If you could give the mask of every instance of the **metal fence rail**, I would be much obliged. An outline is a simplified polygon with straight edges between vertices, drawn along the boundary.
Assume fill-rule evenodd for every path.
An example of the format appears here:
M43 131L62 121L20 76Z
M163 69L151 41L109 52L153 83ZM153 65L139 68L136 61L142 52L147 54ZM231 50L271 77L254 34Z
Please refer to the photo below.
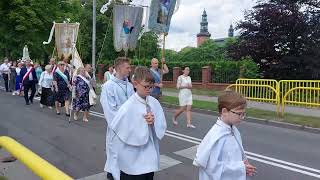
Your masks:
M308 87L296 87L291 89L283 96L282 101L282 110L281 114L283 117L284 113L285 106L286 104L295 105L301 105L307 107L320 107L320 88Z
M0 147L2 147L12 154L15 157L21 162L25 165L40 178L46 180L72 180L72 178L61 171L48 162L43 159L34 153L33 152L11 138L6 136L0 136Z

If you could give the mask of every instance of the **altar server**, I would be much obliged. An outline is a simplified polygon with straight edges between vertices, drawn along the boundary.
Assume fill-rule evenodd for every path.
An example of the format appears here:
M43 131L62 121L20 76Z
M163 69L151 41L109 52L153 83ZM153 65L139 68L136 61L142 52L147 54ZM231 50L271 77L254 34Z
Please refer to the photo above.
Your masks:
M108 179L114 180L113 179L120 180L120 171L118 167L117 160L117 155L116 144L110 141L115 137L114 133L110 128L110 124L111 124L116 113L124 102L126 102L130 96L134 93L133 85L128 81L128 77L131 70L130 63L129 59L124 57L120 57L115 60L115 67L117 72L115 76L113 77L102 86L100 101L102 105L105 117L108 125L107 129L106 140L106 150L107 158L104 170L107 172Z
M218 107L220 116L214 125L204 138L198 148L193 164L199 167L199 180L246 180L247 175L249 176L253 176L257 169L249 163L244 151L240 134L236 126L245 118L246 114L245 110L246 106L246 99L236 92L231 91L227 91L218 97Z
M159 148L159 142L164 136L166 129L166 121L164 113L159 101L150 95L150 93L154 83L154 79L149 69L145 67L137 67L134 74L133 83L137 91L137 92L128 99L121 107L111 123L110 128L114 131L117 136L112 140L119 145L118 150L118 164L121 171L120 180L152 180L155 171L159 170L160 161Z

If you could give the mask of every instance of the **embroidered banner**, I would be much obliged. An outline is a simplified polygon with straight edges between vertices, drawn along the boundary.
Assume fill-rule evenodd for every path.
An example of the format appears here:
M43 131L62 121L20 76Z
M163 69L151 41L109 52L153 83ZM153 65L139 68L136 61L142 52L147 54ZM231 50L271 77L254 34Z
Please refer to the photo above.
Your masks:
M115 5L113 8L113 12L114 18L113 16L114 40L114 44L115 50L119 52L119 51L123 50L127 52L130 48L131 51L135 49L141 28L142 19L143 15L143 8L141 7L135 7L127 5Z
M79 28L79 23L55 23L55 35L56 47L59 59L71 59L72 54L75 49L77 39Z
M176 3L176 0L152 0L151 3L150 8L149 27L150 30L157 33L168 33L170 26L171 18L174 12L175 7Z

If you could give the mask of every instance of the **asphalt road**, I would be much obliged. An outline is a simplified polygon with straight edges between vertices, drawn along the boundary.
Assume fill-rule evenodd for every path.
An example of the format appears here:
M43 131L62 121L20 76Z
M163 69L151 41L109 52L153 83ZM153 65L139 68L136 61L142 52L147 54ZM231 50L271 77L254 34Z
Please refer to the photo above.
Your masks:
M13 137L30 149L66 173L75 178L83 178L92 175L98 179L96 174L102 173L106 157L105 154L105 139L106 123L103 117L102 110L100 106L94 108L88 123L80 121L72 121L69 125L67 117L64 114L60 115L56 115L54 110L46 109L40 109L38 100L31 106L24 105L24 99L4 92L0 90L0 129L6 129L9 136ZM245 150L251 163L257 166L259 172L251 179L262 180L305 180L320 179L320 134L315 134L302 131L288 129L247 122L243 122L239 127L242 137ZM184 120L184 116L179 117L179 127L174 127L171 122L172 114L173 110L165 108L168 125L168 130L160 145L161 163L161 170L155 174L155 180L196 180L198 176L197 168L192 165L192 160L195 154L196 147L207 132L215 122L217 118L215 116L193 113L193 119L196 129L187 129Z

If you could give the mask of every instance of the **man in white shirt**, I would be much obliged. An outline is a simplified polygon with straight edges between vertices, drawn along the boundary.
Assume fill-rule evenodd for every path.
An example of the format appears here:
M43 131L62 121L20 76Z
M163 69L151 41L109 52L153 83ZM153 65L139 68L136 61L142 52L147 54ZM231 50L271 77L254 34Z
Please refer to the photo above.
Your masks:
M5 57L4 62L5 63L1 64L0 69L0 73L1 73L5 83L5 86L6 92L9 92L9 80L10 68L9 70L10 65L8 59L6 58Z

